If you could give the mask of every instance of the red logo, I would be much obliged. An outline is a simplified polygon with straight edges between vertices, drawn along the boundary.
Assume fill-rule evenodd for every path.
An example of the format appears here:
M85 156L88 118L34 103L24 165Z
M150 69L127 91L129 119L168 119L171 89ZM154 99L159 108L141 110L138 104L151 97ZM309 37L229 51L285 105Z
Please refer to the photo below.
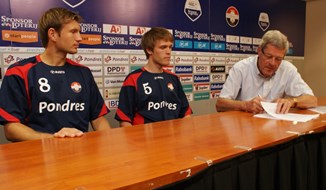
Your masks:
M71 88L75 93L79 93L82 89L82 85L81 87L80 83L76 82L72 82L71 84Z
M167 87L172 91L174 90L174 87L172 83L168 83Z
M239 13L237 9L233 6L230 6L226 11L226 20L229 26L234 27L236 27L238 25L239 21Z

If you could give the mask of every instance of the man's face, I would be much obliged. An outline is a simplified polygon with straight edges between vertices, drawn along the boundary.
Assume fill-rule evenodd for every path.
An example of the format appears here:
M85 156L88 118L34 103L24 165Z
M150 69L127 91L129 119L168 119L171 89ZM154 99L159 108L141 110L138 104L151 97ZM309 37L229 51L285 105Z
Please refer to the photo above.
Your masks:
M159 65L162 66L166 66L170 64L171 55L173 44L171 41L163 40L157 40L153 49L153 51L148 50L149 55L150 53L150 58L154 63Z
M269 77L273 76L279 67L286 54L286 50L284 49L279 49L272 45L268 44L264 49L258 48L258 55L259 59L258 63L258 67L262 75L266 76L264 77Z
M82 39L80 33L80 26L78 22L74 20L73 20L65 24L64 24L60 32L60 34L58 34L56 44L57 49L66 53L74 54L77 53L77 49L79 46L79 44Z

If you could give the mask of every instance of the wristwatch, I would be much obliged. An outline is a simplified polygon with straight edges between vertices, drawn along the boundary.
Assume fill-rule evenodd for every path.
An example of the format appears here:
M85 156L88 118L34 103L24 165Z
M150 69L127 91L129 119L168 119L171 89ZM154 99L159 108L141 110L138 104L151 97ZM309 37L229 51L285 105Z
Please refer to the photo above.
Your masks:
M298 102L297 98L292 98L293 102L294 102L292 106L294 108L296 108L298 103Z

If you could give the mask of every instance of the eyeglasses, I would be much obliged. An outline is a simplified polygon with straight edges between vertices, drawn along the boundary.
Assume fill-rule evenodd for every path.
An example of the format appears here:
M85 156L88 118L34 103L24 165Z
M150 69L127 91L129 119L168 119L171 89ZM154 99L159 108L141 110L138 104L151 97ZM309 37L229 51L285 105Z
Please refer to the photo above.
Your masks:
M276 57L272 55L268 54L265 54L264 50L262 48L262 53L266 59L267 60L273 60L275 57L275 61L277 62L281 62L284 58L285 57Z

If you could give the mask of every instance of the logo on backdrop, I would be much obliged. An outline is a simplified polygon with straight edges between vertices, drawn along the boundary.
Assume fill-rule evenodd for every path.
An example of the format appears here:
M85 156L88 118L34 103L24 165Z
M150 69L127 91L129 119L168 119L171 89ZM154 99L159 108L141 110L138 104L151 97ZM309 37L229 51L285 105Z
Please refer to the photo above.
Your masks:
M270 26L269 17L267 13L261 12L259 16L258 24L263 31L267 30L269 27Z
M87 0L61 0L69 6L73 8L77 7L86 1Z
M9 64L11 62L15 60L13 55L8 55L8 56L4 58L5 63Z
M233 6L230 6L226 11L226 20L229 26L234 27L236 27L238 25L239 21L239 13L237 9Z
M194 22L195 21L199 18L202 14L201 6L199 0L186 0L185 6L184 8L184 12L189 19Z

